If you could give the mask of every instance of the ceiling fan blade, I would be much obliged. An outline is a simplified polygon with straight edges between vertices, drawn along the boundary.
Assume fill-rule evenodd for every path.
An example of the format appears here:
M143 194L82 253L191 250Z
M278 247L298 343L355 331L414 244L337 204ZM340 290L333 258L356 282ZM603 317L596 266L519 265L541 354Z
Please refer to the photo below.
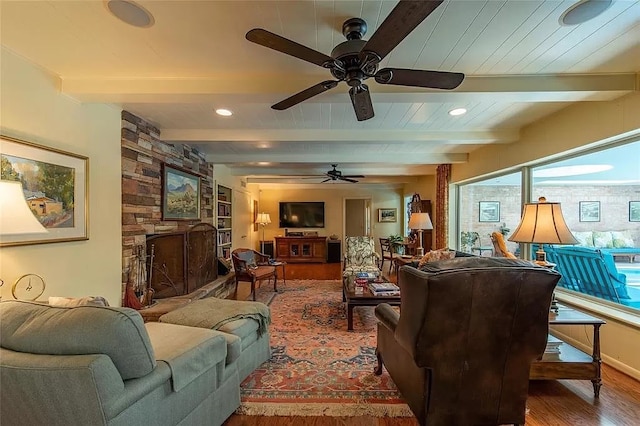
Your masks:
M432 88L441 89L453 89L459 86L465 78L464 74L460 73L422 70L418 70L394 68L384 68L376 73L375 78L376 82L382 84L386 84Z
M357 183L358 181L353 179L347 178L343 176L341 180L347 181L351 183Z
M352 87L349 92L357 119L359 121L364 121L374 117L374 112L372 103L369 91L367 85L361 84L360 86Z
M320 182L321 183L323 183L333 180L332 178L327 178L329 179L326 179Z
M401 0L386 18L367 42L362 49L361 56L361 60L365 58L367 52L372 52L382 59L388 54L409 34L441 4L444 0L423 1L409 0Z
M245 38L250 41L268 48L281 52L320 66L329 67L334 63L334 59L329 56L300 44L263 29L258 28L248 31Z
M335 87L336 87L339 82L337 81L329 80L317 84L306 89L278 103L271 106L272 109L279 110L284 110L289 108L312 97L322 93Z

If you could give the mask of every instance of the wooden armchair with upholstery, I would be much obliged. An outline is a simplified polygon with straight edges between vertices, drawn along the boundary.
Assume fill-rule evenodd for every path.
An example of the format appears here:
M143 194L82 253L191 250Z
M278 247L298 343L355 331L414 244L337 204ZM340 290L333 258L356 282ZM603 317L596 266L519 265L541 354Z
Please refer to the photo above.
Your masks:
M274 285L274 291L277 291L277 274L275 266L269 264L269 260L270 256L251 249L243 248L234 249L231 255L235 274L235 281L236 285L233 298L237 299L238 286L241 281L251 283L251 292L254 302L256 299L256 283L265 280L269 280L273 279Z
M378 360L377 374L381 374L383 364L421 425L435 426L524 424L531 363L542 357L547 343L549 312L553 291L560 277L559 273L523 260L475 256L428 263L420 269L404 266L400 268L398 281L401 292L401 304L399 313L386 303L379 304L374 311L378 320L376 353Z
M379 254L375 252L375 243L373 237L363 236L353 236L345 238L345 248L343 272L344 275L351 275L360 272L370 272L379 275L379 269L378 264L379 258Z

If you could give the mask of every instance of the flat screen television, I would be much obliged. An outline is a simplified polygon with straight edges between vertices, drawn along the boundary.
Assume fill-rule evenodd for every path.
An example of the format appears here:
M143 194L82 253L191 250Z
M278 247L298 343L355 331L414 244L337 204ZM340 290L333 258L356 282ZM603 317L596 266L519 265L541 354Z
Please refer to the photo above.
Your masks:
M280 202L279 207L279 228L324 228L325 224L324 219L324 202Z

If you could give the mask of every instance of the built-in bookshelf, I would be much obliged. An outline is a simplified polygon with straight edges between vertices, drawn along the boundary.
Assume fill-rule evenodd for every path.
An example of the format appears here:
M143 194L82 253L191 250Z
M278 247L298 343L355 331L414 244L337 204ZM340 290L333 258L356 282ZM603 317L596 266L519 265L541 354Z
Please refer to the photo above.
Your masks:
M216 208L216 215L218 234L218 256L227 259L231 259L232 237L232 189L222 185L217 185Z

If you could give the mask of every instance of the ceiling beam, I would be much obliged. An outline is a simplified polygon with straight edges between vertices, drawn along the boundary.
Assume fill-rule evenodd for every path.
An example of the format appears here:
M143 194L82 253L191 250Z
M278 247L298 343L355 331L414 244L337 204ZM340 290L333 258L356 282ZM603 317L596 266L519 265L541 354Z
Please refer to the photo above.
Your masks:
M186 78L63 78L61 84L62 92L83 102L138 103L211 102L224 99L250 103L271 103L274 95L288 95L327 79L327 75L322 74L298 76L266 75L244 73L214 77ZM582 100L606 100L630 92L639 90L637 83L638 73L592 74L467 76L462 84L453 91L447 91L392 85L380 85L371 80L367 81L373 93L380 95L420 95L424 103L424 95L428 94L438 102L443 97L450 99L487 96L494 93L509 94L513 99L530 102ZM341 102L350 102L345 97L340 96Z
M515 129L499 130L467 131L443 131L360 129L356 130L320 129L179 129L169 129L161 128L162 140L170 142L197 143L234 142L258 142L268 144L269 141L309 142L319 142L345 144L357 142L378 143L391 144L395 142L444 142L453 141L457 144L471 144L504 143L516 141L519 137L519 131Z

